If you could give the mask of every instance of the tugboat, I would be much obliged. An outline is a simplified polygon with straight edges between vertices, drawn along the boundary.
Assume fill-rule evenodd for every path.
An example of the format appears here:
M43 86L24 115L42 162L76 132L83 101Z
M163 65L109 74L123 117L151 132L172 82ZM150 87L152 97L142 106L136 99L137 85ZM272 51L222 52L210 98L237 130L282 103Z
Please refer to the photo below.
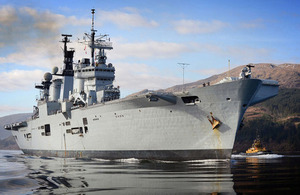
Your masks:
M251 147L252 148L250 148L246 151L246 155L255 155L270 154L271 152L272 151L267 151L265 147L263 147L262 143L258 135L257 137L254 141Z

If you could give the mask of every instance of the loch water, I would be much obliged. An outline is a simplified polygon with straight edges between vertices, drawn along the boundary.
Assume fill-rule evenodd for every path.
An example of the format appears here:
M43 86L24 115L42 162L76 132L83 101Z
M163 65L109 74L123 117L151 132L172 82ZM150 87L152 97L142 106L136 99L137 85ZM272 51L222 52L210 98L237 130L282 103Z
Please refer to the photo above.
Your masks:
M0 194L110 194L219 194L223 194L278 193L299 193L300 187L300 154L272 154L259 156L247 157L240 155L233 155L231 160L204 160L181 162L151 161L132 159L109 160L97 159L52 158L29 156L23 155L21 151L8 151L0 150Z

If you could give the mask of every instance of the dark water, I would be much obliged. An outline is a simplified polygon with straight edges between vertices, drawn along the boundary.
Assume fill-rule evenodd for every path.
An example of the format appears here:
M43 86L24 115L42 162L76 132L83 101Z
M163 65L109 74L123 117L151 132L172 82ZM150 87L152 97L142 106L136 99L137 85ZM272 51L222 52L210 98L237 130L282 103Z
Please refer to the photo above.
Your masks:
M300 155L268 155L257 157L246 158L235 154L232 159L223 161L209 160L181 162L142 161L135 159L126 159L114 161L95 159L90 160L76 159L50 158L23 156L20 151L0 151L0 194L207 194L266 193L298 193L300 189Z

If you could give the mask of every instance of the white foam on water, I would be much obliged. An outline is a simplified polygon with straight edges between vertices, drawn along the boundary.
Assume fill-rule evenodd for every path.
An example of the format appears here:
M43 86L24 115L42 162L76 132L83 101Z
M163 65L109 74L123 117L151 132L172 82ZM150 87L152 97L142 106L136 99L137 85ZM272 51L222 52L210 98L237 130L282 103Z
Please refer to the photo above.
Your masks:
M211 163L220 162L226 162L229 160L225 159L206 159L204 160L195 160L183 161L186 162L190 162L194 163L192 162L199 163L197 162L202 163L200 162L209 163L213 162Z
M133 158L130 158L126 159L118 159L112 160L116 162L129 163L138 163L141 161L139 159Z
M230 156L232 157L231 158L235 159L242 158L253 158L268 159L280 158L284 157L284 155L274 154L270 154L254 155L248 155L238 154L234 154Z
M110 162L112 160L107 159L93 158L92 159L92 160L102 162Z
M93 160L103 162L114 162L129 163L138 163L142 160L134 158L122 159L111 159L113 160L107 159L93 158Z
M197 160L179 161L174 161L160 160L156 160L138 159L134 158L122 159L117 159L111 160L107 159L93 158L93 160L101 162L109 162L114 161L112 162L130 163L140 163L146 161L144 162L150 161L148 162L167 163L165 164L182 163L180 162L184 163L207 164L211 164L211 165L220 163L229 162L229 160L227 159L213 159Z

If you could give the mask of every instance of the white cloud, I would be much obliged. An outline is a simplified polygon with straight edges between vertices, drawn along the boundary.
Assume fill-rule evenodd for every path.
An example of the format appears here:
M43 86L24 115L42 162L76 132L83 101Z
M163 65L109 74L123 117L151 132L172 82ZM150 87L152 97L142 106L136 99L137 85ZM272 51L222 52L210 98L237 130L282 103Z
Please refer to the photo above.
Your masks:
M40 11L27 7L15 8L6 6L6 7L0 7L0 16L6 17L4 19L0 17L0 29L1 33L0 40L0 48L8 47L6 49L13 52L4 56L0 54L0 64L10 63L14 63L17 65L43 67L62 66L63 56L60 48L61 44L57 41L61 40L60 33L61 29L66 25L72 26L81 25L90 25L90 19L78 18L74 16L67 17L62 15L53 13L49 11ZM8 18L14 18L14 20L10 19Z
M217 74L224 72L228 69L224 68L208 68L210 69L205 69L195 70L193 71L199 74L199 75L207 77Z
M216 32L229 25L229 24L226 23L221 21L215 20L209 22L197 20L181 20L173 22L173 26L176 31L180 34L203 34L212 33Z
M63 58L63 55L58 42L54 42L53 40L45 40L39 41L39 39L35 39L37 40L31 40L35 42L20 44L16 52L10 54L4 57L0 57L0 64L13 63L19 65L37 67L44 67L49 68L53 66L61 66Z
M245 22L240 23L240 27L247 29L260 28L264 26L263 21L262 19L255 19L257 20L253 20Z
M13 7L9 6L4 6L0 8L0 24L7 25L8 25L16 21L19 18L16 15L16 11Z
M229 47L227 52L228 54L228 56L234 56L238 59L240 59L244 61L252 62L263 61L268 61L269 58L271 53L271 50L264 48L255 48L247 46L242 47L242 46L238 47Z
M27 7L16 8L8 6L4 6L0 8L0 32L1 30L0 42L5 44L7 46L12 45L18 43L29 42L30 40L41 39L53 39L53 36L59 35L61 28L67 25L75 26L80 25L90 25L90 18L78 18L74 16L67 17L63 15L53 13L49 11L38 11L34 9Z
M110 57L112 59L122 59L128 57L132 57L145 59L154 58L166 58L175 57L183 53L193 51L193 48L190 48L187 44L183 44L168 42L146 41L148 42L130 43L116 43L114 52L111 52Z
M1 105L0 106L0 117L5 116L16 113L25 113L30 112L32 111L32 107L27 107L17 106Z
M42 80L44 73L43 71L39 70L28 71L26 70L13 70L9 72L1 72L0 75L0 91L6 91L21 90L25 90L32 89L35 82L36 83L37 83Z
M122 28L129 29L127 28L134 27L157 27L158 25L158 23L157 22L153 20L149 20L144 17L140 15L136 9L128 8L127 8L123 11L116 10L114 11L100 11L99 19L105 22L108 22L113 23Z
M39 12L36 10L28 7L24 7L19 9L24 15L32 16L34 24L33 26L42 31L51 31L56 32L62 27L67 24L75 26L78 25L89 25L90 23L90 19L81 19L77 18L74 16L67 17L63 15L59 14L56 14L49 11Z
M177 84L181 82L181 78L161 74L159 70L152 66L149 66L145 64L122 63L118 63L117 67L116 68L116 78L115 85L118 85L127 90L132 90L130 91L136 92L145 89L152 89L156 90L169 87Z
M272 52L270 49L264 48L256 48L245 45L229 46L223 46L223 47L213 44L203 44L199 45L195 44L194 47L198 52L207 52L211 53L215 55L223 56L227 58L232 58L242 60L242 61L246 61L246 63L257 61L268 61L269 58Z

